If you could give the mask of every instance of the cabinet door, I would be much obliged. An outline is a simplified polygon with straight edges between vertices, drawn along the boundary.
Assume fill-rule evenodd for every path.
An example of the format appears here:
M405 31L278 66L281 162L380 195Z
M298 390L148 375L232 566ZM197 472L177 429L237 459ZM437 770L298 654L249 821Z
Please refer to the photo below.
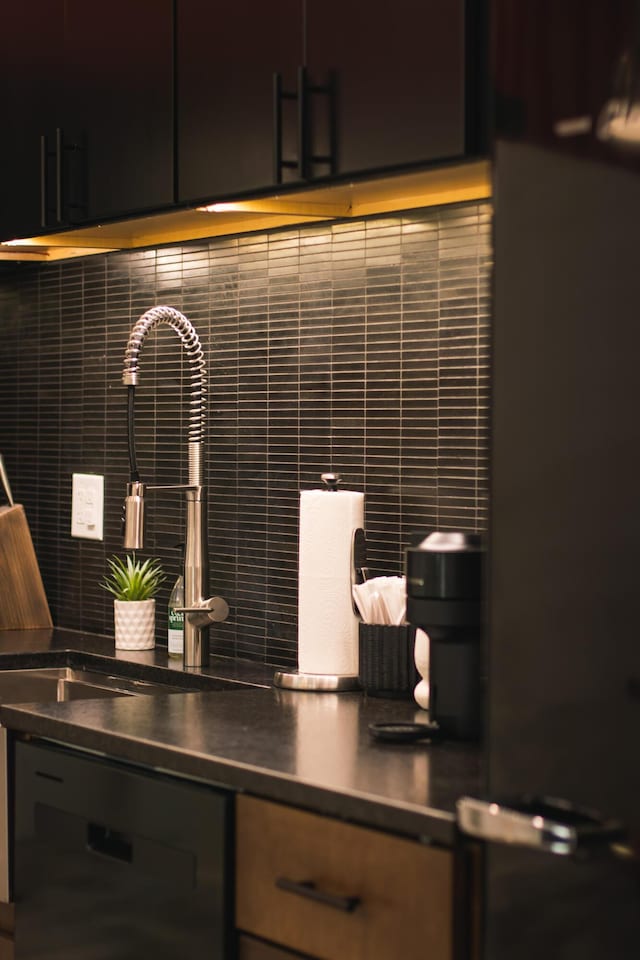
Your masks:
M30 0L30 2L5 4L2 13L2 27L0 31L0 100L2 106L2 133L0 155L0 241L43 232L41 139L50 123L52 112L59 101L63 58L63 0Z
M249 0L213 4L208 0L177 0L177 80L178 102L177 131L178 155L178 200L184 201L200 200L268 187L278 182L274 172L276 112L274 106L274 74L280 74L285 92L295 92L297 71L303 60L301 0L272 0L268 3L256 3ZM283 99L283 158L295 156L295 102Z
M387 168L463 155L465 148L465 0L372 0L364 6L359 0L307 0L307 62L310 87L323 87L333 73L336 85L334 118L336 148L335 171L343 173ZM330 152L326 94L309 92L311 116L310 153L322 156ZM310 164L313 176L322 176L328 172L325 164Z
M113 0L107 5L91 5L82 0L32 0L27 4L10 4L4 12L0 43L3 115L3 141L0 153L0 239L33 235L73 224L165 206L173 201L173 40L172 0Z
M91 4L83 0L67 0L65 25L66 99L64 122L66 160L71 166L67 180L73 193L69 198L68 221L73 222L125 215L131 212L164 207L173 201L173 27L172 0L112 0L107 4Z

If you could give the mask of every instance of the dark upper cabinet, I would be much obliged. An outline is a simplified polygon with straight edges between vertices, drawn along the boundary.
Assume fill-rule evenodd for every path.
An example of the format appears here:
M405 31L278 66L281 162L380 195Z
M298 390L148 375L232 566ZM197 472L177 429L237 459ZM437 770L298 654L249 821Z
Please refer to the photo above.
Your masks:
M67 213L72 222L121 216L134 212L163 207L173 202L173 0L109 0L108 4L91 4L83 0L66 0L65 39L67 156L75 170L69 170L70 188L84 175L84 182L76 185L77 196L68 198L77 206Z
M270 0L269 4L245 0L213 4L210 0L178 0L176 27L178 197L179 201L191 201L268 187L277 181L274 173L277 114L274 103L274 77L279 74L284 92L295 89L297 71L303 60L303 6L300 0ZM282 147L285 154L295 158L297 108L293 100L282 98Z
M165 206L173 201L173 0L110 0L109 5L92 5L80 0L30 0L29 4L11 4L3 16L2 38L0 42L4 133L0 172L0 237L30 236L68 226Z
M365 6L358 0L275 0L267 5L242 2L211 5L207 0L177 0L177 55L179 200L188 201L270 188L278 184L389 169L459 157L480 151L484 100L485 7L481 0L372 0Z
M452 159L482 152L485 32L483 0L373 0L365 6L357 0L276 0L266 3L213 0L116 0L97 6L82 0L32 0L27 4L11 4L4 15L0 43L0 75L3 104L3 147L0 158L0 237L29 236L194 202L270 191L280 184L299 184Z
M310 176L324 176L332 170L339 174L388 168L464 155L465 151L465 0L370 0L365 6L358 0L307 0L306 34L309 119L308 160Z
M41 139L59 100L61 71L63 62L63 0L34 0L27 4L6 4L3 10L0 34L0 102L2 106L2 131L0 155L0 240L42 232L43 196L41 178L44 174L45 157L41 156Z

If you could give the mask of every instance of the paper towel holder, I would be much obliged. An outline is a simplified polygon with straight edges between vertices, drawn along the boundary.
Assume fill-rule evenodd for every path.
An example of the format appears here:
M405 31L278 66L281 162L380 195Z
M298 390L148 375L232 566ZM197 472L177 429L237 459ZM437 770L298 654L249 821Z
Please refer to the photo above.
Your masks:
M292 690L312 692L347 692L361 689L358 675L319 674L296 671L276 671L274 675L274 686ZM367 577L368 573L366 566L366 541L365 532L361 527L353 531L351 557L351 584L360 583ZM354 614L358 612L354 603ZM337 489L337 484L333 487L328 489ZM326 482L324 474L322 478Z
M339 484L343 481L342 480L340 473L326 472L321 474L320 478L328 491L337 492Z
M276 671L274 678L274 685L288 689L319 692L346 692L360 689L359 675L345 675L305 673L298 671ZM351 557L351 584L360 583L367 577L368 571L366 567L366 541L365 532L361 527L353 531ZM358 613L354 603L354 613Z
M343 675L306 673L298 671L279 671L274 674L274 686L292 690L311 692L346 692L360 690L359 675ZM352 571L351 582L359 582L366 574L364 566L366 562L366 542L363 528L359 528L353 533L351 563ZM320 479L328 491L337 492L342 479L339 473L326 472L322 474Z
M345 692L352 692L360 689L359 676L303 673L298 671L275 671L273 682L274 686L291 690L311 692L330 692L334 693Z

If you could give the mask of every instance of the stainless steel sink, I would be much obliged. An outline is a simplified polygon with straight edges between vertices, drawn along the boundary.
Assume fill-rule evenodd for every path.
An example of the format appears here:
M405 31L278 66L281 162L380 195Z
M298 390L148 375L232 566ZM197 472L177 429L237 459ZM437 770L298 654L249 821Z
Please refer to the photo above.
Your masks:
M77 668L61 667L0 670L0 704L9 704L64 701L122 696L148 695L178 692L185 692L183 687L128 678Z

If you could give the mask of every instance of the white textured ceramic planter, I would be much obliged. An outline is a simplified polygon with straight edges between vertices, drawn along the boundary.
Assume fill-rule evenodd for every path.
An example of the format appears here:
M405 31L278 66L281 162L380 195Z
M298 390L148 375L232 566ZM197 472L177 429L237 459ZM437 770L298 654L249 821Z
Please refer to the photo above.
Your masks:
M155 646L155 598L139 601L124 601L114 600L115 649L139 650L150 649Z

